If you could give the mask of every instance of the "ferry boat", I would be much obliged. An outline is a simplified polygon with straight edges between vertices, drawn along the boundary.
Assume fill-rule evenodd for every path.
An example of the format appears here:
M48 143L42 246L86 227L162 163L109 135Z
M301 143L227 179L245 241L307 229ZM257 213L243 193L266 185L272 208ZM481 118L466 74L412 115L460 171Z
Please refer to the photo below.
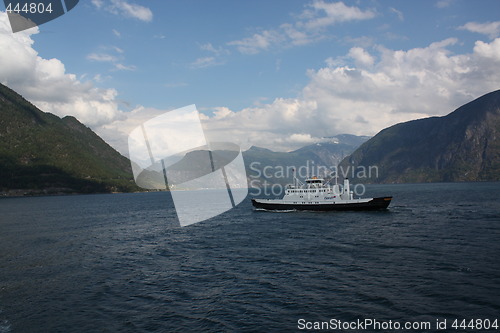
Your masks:
M387 209L393 197L391 196L372 198L361 198L355 199L353 193L350 189L349 179L345 178L343 186L338 183L331 185L323 179L315 177L306 179L304 184L294 177L294 184L288 185L285 190L285 193L282 199L252 199L253 206L258 209L271 210L302 210L321 211L374 210L382 210Z

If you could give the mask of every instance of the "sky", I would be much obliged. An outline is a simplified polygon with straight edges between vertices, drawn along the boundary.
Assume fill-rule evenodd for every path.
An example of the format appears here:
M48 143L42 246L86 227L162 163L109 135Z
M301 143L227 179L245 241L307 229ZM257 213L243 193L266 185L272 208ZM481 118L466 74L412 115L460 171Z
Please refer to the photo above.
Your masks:
M15 90L42 110L62 116L72 115L92 129L120 152L127 155L127 135L143 122L167 111L194 104L201 113L202 123L209 140L236 142L244 150L253 145L279 151L288 151L341 134L374 135L383 129L397 123L425 117L446 115L458 107L500 87L500 0L349 1L301 0L204 1L148 0L82 0L73 10L55 20L22 32L12 33L4 7L0 7L0 82Z

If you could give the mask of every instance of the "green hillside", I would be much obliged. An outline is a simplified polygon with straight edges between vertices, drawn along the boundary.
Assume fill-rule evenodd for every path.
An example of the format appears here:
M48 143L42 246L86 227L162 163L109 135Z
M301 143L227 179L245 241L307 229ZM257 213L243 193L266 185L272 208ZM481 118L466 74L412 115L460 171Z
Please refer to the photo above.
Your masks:
M391 183L414 182L499 181L500 178L500 90L496 90L468 103L444 117L434 117L416 120L398 124L383 130L356 150L353 154L342 161L341 167L345 170L349 167L359 170L363 167L378 166L378 177L364 181Z
M0 84L0 191L5 195L19 194L88 193L122 191L130 191L138 189L133 181L129 160L113 149L91 130L73 117L60 118L52 114L43 112L27 101L14 91L5 86Z

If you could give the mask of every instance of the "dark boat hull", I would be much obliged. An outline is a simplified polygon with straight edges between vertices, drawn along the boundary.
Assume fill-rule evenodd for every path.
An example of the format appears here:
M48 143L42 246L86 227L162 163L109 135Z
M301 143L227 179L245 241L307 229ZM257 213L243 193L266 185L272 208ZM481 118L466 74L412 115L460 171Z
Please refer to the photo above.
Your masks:
M270 210L297 210L320 211L363 211L382 210L387 209L393 197L378 197L366 202L359 203L313 204L289 204L275 203L259 202L252 198L252 203L255 208Z

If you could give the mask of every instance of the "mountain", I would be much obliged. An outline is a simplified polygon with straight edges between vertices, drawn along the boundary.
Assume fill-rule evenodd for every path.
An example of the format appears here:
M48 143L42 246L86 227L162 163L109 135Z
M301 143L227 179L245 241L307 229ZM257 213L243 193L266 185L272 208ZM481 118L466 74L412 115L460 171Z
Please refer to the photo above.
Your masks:
M11 195L65 193L85 193L138 190L133 179L129 160L113 149L92 131L73 117L67 116L62 119L52 114L43 112L6 86L0 84L0 194Z
M353 170L356 178L370 178L366 181L389 183L414 182L499 181L500 179L500 90L487 94L462 106L446 116L421 119L398 124L383 130L362 145L350 156L344 159L340 165L340 172L351 175ZM371 178L367 171L372 166ZM378 176L374 169L378 169Z
M370 137L366 136L359 136L348 134L343 134L333 137L327 137L328 141L314 144L303 147L293 152L303 156L309 156L311 159L316 160L323 165L328 166L337 166L340 161L346 156L350 154L363 143L367 141Z
M304 179L310 176L328 176L342 158L352 152L362 143L366 141L369 137L345 134L334 137L328 138L327 142L312 144L290 152L276 152L269 149L253 146L242 153L247 175L247 182L250 187L263 187L275 184L285 185L292 182L294 170L299 178ZM169 176L174 176L177 180L185 178L190 179L211 172L211 165L206 162L210 160L207 150L196 150L188 153L179 161L169 168ZM224 150L212 150L213 163L217 170L217 165L224 166L236 157L237 152ZM164 178L161 172L157 171L144 174L144 184L150 184L161 184ZM229 179L231 183L245 188L247 184L238 183L239 179ZM203 183L207 186L216 184ZM230 172L227 177L231 177Z
M344 157L351 153L364 142L370 138L366 136L358 136L347 134L343 134L333 137L326 138L326 142L312 144L290 152L275 152L268 149L253 146L248 150L243 153L248 179L250 186L256 187L265 184L286 184L291 182L293 178L293 169L295 169L299 178L305 178L313 175L324 176L330 173Z

